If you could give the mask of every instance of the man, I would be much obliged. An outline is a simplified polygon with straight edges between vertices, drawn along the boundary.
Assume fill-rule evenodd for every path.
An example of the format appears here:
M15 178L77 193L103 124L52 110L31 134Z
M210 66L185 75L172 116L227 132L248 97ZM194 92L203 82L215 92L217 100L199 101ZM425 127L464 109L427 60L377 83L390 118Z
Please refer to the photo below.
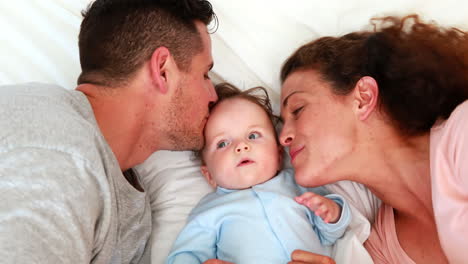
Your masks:
M181 150L200 149L203 145L203 130L208 114L208 105L218 99L207 73L212 67L211 44L206 25L215 17L210 3L205 0L96 0L84 13L79 38L80 59L82 70L76 91L43 84L30 84L0 87L0 107L2 114L0 122L0 259L6 263L138 263L149 253L148 238L151 231L151 220L149 202L137 176L128 169L142 162L156 150Z

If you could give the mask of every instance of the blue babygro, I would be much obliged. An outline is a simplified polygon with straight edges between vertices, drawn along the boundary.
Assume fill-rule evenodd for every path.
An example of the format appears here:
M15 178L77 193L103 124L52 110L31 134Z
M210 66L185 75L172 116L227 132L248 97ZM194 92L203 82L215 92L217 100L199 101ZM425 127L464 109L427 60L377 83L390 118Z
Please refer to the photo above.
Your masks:
M231 190L219 187L216 191L205 196L193 210L190 215L187 223L175 242L167 261L168 264L177 263L189 264L194 263L202 263L207 260L215 258L239 264L253 263L258 264L283 264L289 262L292 251L299 249L330 256L332 244L343 235L351 219L349 206L342 197L336 194L325 195L328 191L323 187L307 189L296 184L292 169L286 169L267 182L242 190ZM309 190L333 200L342 206L342 215L338 222L331 224L327 224L306 207L297 203L293 198Z

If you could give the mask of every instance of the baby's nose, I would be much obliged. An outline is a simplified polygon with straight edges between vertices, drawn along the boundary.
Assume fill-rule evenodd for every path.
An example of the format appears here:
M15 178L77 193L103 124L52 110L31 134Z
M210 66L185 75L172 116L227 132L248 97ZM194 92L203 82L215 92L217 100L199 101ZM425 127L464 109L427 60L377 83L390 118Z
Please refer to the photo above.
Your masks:
M242 151L248 151L250 150L250 146L246 144L239 144L236 149L236 152L239 153Z

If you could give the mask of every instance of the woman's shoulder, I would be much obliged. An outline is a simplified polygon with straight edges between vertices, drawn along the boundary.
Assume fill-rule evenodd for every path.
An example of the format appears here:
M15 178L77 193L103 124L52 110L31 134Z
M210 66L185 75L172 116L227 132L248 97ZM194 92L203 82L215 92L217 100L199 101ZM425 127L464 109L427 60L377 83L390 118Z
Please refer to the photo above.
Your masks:
M467 238L468 232L466 225L468 217L461 217L467 214L466 198L468 194L468 163L465 162L468 157L468 101L465 101L454 110L448 119L431 130L430 153L430 163L432 187L432 196L435 219L438 224L439 238L449 262L460 263L459 259L466 259L466 252L463 238ZM451 225L439 223L444 223L449 220Z
M442 121L433 126L431 130L430 141L432 156L436 151L439 152L443 150L447 151L451 149L453 151L456 147L460 148L459 143L463 141L463 143L468 136L468 133L466 133L468 130L468 100L461 104L456 107L447 120Z
M376 219L372 227L372 231L368 239L364 244L368 252L372 257L375 263L399 263L414 264L415 262L408 256L399 243L395 227L395 221L393 209L390 205L383 204L380 208Z
M464 121L468 120L468 100L465 100L465 101L457 106L452 112L450 116L447 121L459 121L463 120Z

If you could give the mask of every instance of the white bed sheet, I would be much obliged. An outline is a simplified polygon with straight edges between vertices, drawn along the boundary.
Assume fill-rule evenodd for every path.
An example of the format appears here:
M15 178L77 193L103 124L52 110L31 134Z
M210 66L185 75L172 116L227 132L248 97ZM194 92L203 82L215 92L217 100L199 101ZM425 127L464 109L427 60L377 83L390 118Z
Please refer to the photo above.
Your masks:
M278 0L211 0L220 22L217 32L212 36L215 65L213 71L215 79L229 81L242 88L261 85L267 87L274 102L274 107L278 112L278 105L280 84L278 79L280 66L289 54L299 46L317 37L325 35L339 35L365 27L372 16L404 14L415 12L444 25L457 26L466 29L468 24L468 2L459 0L347 0L294 0L290 1ZM0 85L23 82L36 81L58 84L68 89L73 89L80 71L77 44L77 36L81 19L80 11L88 4L90 0L18 0L14 1L0 0ZM162 151L154 154L144 163L136 168L144 178L145 186L151 197L153 213L152 253L152 264L159 264L163 262L189 211L198 202L199 198L211 190L198 171L198 162L191 160L191 152L176 152ZM368 232L368 225L358 223L354 226L355 236L345 237L339 248L338 263L350 263L348 257L366 258L362 248L345 245L358 244L364 240ZM360 189L358 199L366 200L368 194Z

